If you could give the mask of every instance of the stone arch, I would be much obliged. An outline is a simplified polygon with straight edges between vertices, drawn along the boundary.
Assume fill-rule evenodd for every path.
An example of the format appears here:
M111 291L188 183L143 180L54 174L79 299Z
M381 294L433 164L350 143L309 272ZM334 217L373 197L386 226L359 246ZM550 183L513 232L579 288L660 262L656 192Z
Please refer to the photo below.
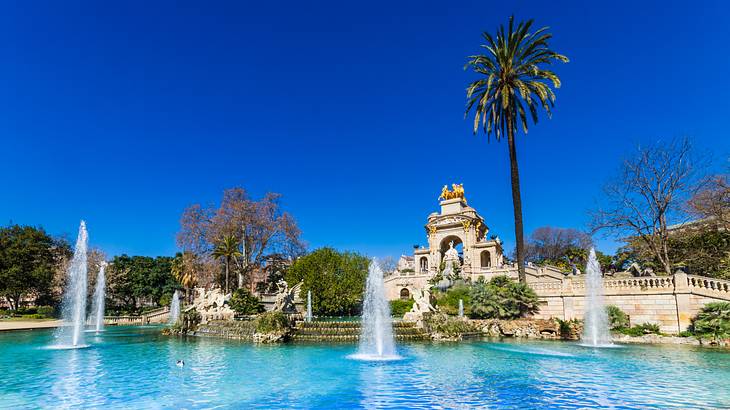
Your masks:
M428 263L428 259L426 256L422 256L419 260L419 272L422 273L427 273L429 268Z
M480 253L480 266L483 268L487 268L491 267L491 253L487 250L485 250Z
M444 256L446 252L450 247L450 242L453 241L454 243L454 248L458 251L460 260L463 262L464 252L463 254L464 246L464 240L458 235L454 234L450 234L442 238L439 244L439 261L443 260Z
M399 296L401 300L406 300L410 299L410 291L406 288L402 288L399 293Z

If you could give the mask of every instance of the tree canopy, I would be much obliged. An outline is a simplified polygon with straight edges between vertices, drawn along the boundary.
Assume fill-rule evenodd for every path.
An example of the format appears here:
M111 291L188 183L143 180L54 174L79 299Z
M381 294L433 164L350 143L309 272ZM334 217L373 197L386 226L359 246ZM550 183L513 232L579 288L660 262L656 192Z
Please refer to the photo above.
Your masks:
M123 254L113 258L108 269L108 296L112 304L127 311L134 311L145 305L159 306L163 296L172 294L180 285L173 276L171 271L173 258L161 256L155 258L144 256L130 256Z
M39 304L47 304L55 299L53 294L54 274L64 258L70 255L70 247L67 242L51 237L43 229L29 226L12 225L0 229L0 293L14 309L18 309L26 298L33 297Z
M357 314L360 310L370 261L365 257L356 253L348 252L340 252L331 248L321 248L297 259L288 270L286 274L286 280L291 287L303 281L302 292L305 296L307 291L312 290L312 302L314 314L328 316Z

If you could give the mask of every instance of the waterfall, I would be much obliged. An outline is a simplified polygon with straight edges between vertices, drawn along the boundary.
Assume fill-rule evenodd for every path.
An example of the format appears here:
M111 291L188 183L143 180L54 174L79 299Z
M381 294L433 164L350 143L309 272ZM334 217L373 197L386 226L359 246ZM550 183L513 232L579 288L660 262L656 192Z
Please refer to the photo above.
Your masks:
M586 288L584 322L584 331L582 336L582 340L584 344L596 347L601 346L611 345L611 338L608 323L608 317L605 306L604 299L603 283L601 269L596 257L595 250L591 247L588 263L586 269L585 282Z
M67 271L67 281L64 292L62 304L62 318L64 325L58 328L55 335L57 342L57 347L67 348L84 347L84 328L86 315L87 293L87 258L88 236L85 222L81 221L73 257Z
M305 321L307 322L311 322L312 320L312 294L310 289L307 293L307 307Z
M100 265L94 292L94 297L92 305L92 314L91 321L95 326L95 331L99 332L103 331L104 323L105 299L105 271L107 263L103 261Z
M458 317L463 318L464 316L464 312L463 299L459 299L458 312Z
M358 354L351 357L362 360L392 360L400 358L396 354L389 303L385 297L382 270L376 260L371 260L366 285Z
M179 320L180 312L180 305L179 290L175 290L173 294L171 302L168 323L173 326Z

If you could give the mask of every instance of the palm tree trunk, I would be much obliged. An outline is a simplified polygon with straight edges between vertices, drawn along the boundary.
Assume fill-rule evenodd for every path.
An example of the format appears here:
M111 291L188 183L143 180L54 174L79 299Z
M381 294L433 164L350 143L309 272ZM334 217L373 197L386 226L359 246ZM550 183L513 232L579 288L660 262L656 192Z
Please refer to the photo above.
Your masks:
M518 276L521 283L526 283L526 278L524 262L524 244L523 227L522 208L518 164L514 136L514 132L510 129L508 132L508 140L510 161L511 181L513 204L515 228L516 250L516 254L518 266Z
M227 295L229 291L229 262L228 258L226 258L225 265L225 294Z

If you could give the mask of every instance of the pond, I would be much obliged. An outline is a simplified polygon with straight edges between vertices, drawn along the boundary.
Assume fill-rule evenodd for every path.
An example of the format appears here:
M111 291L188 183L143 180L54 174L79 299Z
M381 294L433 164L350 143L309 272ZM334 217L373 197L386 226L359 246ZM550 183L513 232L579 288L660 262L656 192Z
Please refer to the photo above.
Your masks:
M730 408L730 352L681 346L622 346L614 348L594 349L567 342L527 341L477 341L454 344L400 344L397 349L403 360L388 362L364 362L347 358L358 349L354 344L314 345L297 344L258 346L232 341L202 338L177 338L161 336L155 327L111 327L99 336L88 335L89 348L73 350L51 350L52 330L0 333L0 408L213 408L353 408L434 408L474 407L501 408L582 408L589 407L640 408ZM176 365L177 360L185 360L183 368Z

